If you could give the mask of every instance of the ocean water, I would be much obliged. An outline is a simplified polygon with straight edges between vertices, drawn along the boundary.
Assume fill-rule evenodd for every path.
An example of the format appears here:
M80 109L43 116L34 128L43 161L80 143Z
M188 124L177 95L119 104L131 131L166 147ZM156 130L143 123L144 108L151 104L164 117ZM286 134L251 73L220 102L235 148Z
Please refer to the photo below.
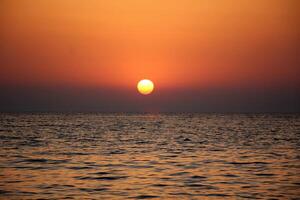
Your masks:
M167 115L132 114L0 114L0 199L271 199L300 199L300 116L296 114L292 115L284 114L174 114Z

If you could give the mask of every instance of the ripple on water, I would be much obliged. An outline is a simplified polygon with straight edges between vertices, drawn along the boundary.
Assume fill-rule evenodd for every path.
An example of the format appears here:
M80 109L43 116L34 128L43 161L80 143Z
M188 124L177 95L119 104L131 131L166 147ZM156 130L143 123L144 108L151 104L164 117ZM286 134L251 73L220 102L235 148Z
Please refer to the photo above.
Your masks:
M83 180L98 180L113 181L123 179L125 179L129 177L127 176L100 176L96 177L92 176L77 176L73 178L76 178L74 179Z
M300 185L299 181L300 115L287 115L265 114L258 115L246 114L171 114L167 115L127 114L54 114L0 114L0 170L0 199L134 199L277 199L299 199L299 193Z
M136 199L148 199L159 198L159 196L151 195L140 195L133 197Z

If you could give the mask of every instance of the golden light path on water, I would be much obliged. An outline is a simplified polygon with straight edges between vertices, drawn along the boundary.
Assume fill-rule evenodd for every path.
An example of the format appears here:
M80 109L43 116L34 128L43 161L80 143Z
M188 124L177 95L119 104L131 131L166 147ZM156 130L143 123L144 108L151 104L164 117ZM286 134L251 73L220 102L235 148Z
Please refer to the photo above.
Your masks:
M297 130L300 124L300 118L296 115L236 115L207 114L197 115L191 114L155 115L113 114L45 114L27 115L1 115L0 134L1 141L0 158L0 199L17 199L21 198L34 199L68 199L92 199L141 199L145 198L164 199L290 199L299 197L299 138Z

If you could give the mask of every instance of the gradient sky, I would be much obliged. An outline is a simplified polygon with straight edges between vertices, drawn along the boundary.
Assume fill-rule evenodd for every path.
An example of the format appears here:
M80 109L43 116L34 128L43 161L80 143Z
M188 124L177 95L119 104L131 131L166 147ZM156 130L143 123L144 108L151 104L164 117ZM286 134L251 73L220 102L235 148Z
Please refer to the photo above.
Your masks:
M299 112L300 90L300 4L298 0L160 0L0 0L0 89L0 111L142 111L159 112L163 111L202 112ZM142 96L136 92L136 83L143 78L151 79L157 87L151 96Z

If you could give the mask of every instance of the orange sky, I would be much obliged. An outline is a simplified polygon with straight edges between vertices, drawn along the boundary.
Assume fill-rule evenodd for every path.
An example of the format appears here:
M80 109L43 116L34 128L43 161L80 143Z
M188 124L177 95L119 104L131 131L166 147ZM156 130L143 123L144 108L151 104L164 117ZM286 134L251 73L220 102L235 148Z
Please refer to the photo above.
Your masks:
M177 0L47 0L1 0L0 5L0 22L1 26L0 39L0 85L28 85L102 87L135 88L136 83L143 78L148 78L154 81L156 88L178 88L193 87L198 88L248 86L259 87L295 86L300 84L299 77L299 36L300 2L295 0Z

